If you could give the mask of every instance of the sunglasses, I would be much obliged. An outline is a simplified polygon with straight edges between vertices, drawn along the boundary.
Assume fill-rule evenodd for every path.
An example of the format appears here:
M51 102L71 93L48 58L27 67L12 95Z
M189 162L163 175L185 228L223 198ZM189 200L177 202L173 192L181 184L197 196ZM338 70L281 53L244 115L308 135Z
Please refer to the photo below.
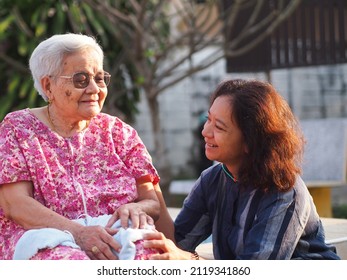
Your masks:
M90 81L91 76L92 77L99 88L103 88L108 86L110 82L111 75L107 72L102 72L98 73L95 75L91 75L87 73L83 72L79 72L69 76L60 76L60 78L64 78L71 79L75 88L81 89L85 88L89 85Z

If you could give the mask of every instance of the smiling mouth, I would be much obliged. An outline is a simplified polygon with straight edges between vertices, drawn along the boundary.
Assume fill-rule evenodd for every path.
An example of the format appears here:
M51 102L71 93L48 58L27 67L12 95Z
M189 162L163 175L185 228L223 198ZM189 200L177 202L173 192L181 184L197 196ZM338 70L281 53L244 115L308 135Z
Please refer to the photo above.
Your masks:
M213 145L213 144L206 143L206 146L214 148L215 147L217 147L217 145Z

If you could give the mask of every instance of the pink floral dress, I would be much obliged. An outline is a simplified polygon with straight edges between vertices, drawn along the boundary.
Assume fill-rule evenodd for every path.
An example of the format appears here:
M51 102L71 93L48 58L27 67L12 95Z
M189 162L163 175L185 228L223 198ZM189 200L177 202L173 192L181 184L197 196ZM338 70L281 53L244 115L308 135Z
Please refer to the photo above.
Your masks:
M32 181L34 190L34 198L48 208L70 219L76 219L85 215L82 198L84 194L88 215L95 217L105 214L112 214L119 206L134 201L137 197L136 184L135 180L144 176L151 178L153 184L158 183L159 177L152 163L151 158L137 133L133 128L116 117L101 113L92 119L88 128L84 131L69 138L62 137L51 130L31 113L30 109L25 109L8 114L0 124L0 184L22 181ZM2 209L0 207L0 259L12 259L16 243L24 232L23 228L11 220L4 217ZM45 249L38 252L32 259L89 259L82 250L61 246L51 249ZM146 258L146 251L137 253L137 259ZM142 250L139 246L138 250Z

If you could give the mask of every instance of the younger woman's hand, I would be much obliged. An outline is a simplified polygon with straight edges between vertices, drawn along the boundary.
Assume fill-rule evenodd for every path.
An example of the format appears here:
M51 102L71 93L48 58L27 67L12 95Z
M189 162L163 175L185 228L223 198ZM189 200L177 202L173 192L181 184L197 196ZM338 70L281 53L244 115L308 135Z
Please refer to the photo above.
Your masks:
M154 232L152 233L148 233L144 235L144 248L147 248L158 249L158 251L162 251L164 253L153 255L152 255L150 259L155 260L187 260L191 259L191 253L180 249L176 246L172 240L166 238L163 233L159 232Z

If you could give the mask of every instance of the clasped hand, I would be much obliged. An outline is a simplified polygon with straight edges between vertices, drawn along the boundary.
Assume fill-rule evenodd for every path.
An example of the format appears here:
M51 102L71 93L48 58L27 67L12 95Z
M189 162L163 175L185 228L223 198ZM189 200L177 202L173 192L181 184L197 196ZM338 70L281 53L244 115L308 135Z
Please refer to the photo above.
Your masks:
M111 229L112 225L118 220L120 219L122 228L129 228L129 221L131 221L131 228L144 228L148 225L153 225L154 223L153 219L144 212L142 210L136 203L129 203L119 207L113 214L105 227L99 226L90 226L84 227L80 230L76 239L77 244L82 248L90 258L94 260L98 259L103 260L116 260L117 256L113 252L120 252L121 246L113 237L118 231L118 229Z

